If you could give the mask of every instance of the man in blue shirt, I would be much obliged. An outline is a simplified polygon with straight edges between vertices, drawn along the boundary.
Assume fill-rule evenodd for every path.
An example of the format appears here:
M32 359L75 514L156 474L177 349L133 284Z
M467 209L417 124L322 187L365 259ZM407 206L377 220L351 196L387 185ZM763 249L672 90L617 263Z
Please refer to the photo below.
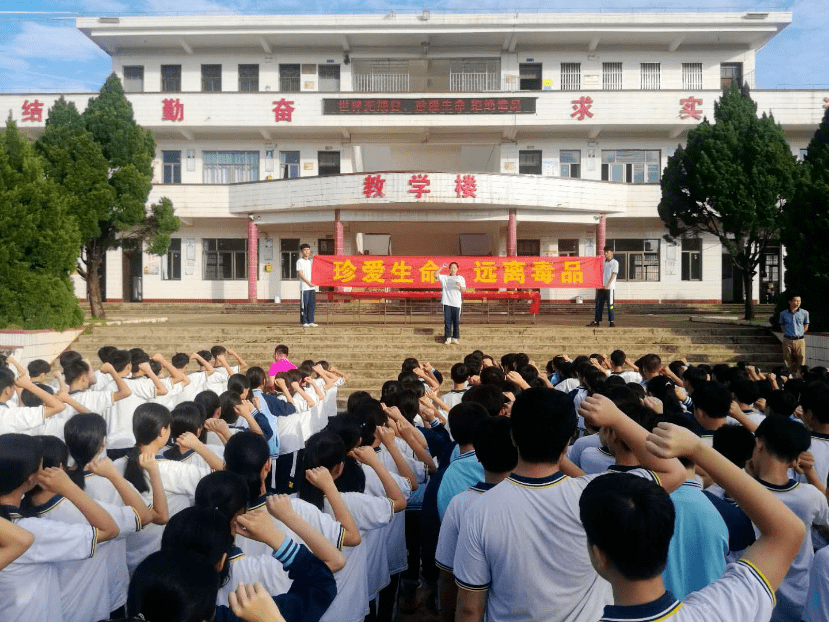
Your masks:
M789 308L780 312L779 324L783 333L783 350L784 362L794 377L801 378L801 368L805 360L805 343L804 336L809 327L809 313L805 310L800 308L801 304L801 296L792 293L788 299Z

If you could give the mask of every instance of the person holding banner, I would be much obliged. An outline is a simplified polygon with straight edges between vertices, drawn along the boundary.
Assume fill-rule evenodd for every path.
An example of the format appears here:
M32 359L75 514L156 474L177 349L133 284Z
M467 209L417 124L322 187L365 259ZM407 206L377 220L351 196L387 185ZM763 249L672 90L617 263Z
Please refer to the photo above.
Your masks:
M455 261L448 264L443 264L435 272L435 277L442 283L442 303L444 314L444 330L445 344L459 344L459 328L462 300L462 295L466 290L466 282L463 276L458 275L458 265ZM449 268L449 275L441 275L441 269Z

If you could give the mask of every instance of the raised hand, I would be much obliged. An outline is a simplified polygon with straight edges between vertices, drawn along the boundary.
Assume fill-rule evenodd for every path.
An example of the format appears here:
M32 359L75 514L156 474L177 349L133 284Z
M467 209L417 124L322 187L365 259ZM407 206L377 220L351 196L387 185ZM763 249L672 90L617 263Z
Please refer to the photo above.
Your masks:
M200 439L190 432L186 432L176 438L175 443L182 449L192 450L201 445Z
M375 450L369 446L360 446L349 452L349 455L360 463L372 466L381 462Z
M86 469L94 474L109 479L119 476L117 469L109 458L103 457L94 460L87 464Z
M247 585L240 582L236 590L228 594L228 601L232 611L240 620L254 622L263 622L272 621L281 622L285 621L273 598L260 582Z
M305 475L307 480L314 486L322 491L328 491L335 487L333 478L329 470L324 467L316 467L311 469L306 470Z
M145 452L140 454L138 458L139 466L145 471L150 472L154 471L158 471L158 464L156 459L151 452Z
M55 467L48 467L40 470L37 475L37 481L41 488L64 496L76 486L72 481L67 473L63 469Z
M702 443L701 438L689 429L666 422L660 422L647 437L646 447L651 453L660 458L667 459L679 457L691 457Z

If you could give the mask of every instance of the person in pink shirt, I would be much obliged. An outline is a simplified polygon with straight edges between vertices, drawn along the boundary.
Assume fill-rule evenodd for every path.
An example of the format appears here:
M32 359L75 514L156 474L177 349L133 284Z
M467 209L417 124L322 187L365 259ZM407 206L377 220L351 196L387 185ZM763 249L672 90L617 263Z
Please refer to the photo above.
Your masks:
M298 368L288 360L289 349L286 345L280 344L275 347L274 356L274 363L272 363L269 369L269 376L274 378L278 373Z

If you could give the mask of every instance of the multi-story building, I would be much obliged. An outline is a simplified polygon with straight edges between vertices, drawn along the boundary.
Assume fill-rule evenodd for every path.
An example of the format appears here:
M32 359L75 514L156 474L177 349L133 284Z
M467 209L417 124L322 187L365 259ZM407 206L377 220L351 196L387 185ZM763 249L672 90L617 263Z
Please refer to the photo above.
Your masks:
M734 82L754 87L756 52L791 22L791 13L606 13L437 15L417 14L294 16L127 17L79 18L76 27L109 54L135 111L136 121L153 132L157 146L151 202L169 196L183 224L165 258L128 248L107 254L105 280L106 300L289 300L299 298L295 264L301 242L309 242L317 254L472 255L597 255L603 240L613 246L620 261L617 300L662 300L729 301L740 295L740 282L714 236L670 240L657 212L662 169L689 130L708 117L723 88ZM826 92L809 90L752 90L760 111L773 111L796 155L805 149L823 114ZM36 137L57 94L0 95L20 127ZM782 285L782 249L768 248L754 289L759 299ZM592 291L547 290L542 298L562 300ZM83 109L91 93L64 95Z

